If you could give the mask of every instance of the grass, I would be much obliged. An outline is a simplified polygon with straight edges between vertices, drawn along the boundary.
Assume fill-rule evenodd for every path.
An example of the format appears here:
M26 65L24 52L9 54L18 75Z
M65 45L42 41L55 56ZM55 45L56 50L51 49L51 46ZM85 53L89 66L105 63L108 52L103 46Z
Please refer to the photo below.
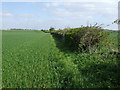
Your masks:
M39 31L2 31L2 71L3 69L2 76L2 87L5 88L98 88L105 87L109 88L120 87L119 79L118 65L116 57L116 55L104 54L103 55L94 53L90 54L84 53L78 53L66 51L63 46L61 42L60 44L59 41L54 40L52 36L48 33L46 33ZM114 39L111 38L115 38L117 33L115 32L116 33L111 33L110 37L111 41L117 43L117 39L118 38ZM117 50L117 46L113 46L115 47L113 48ZM113 47L112 44L111 47Z
M0 77L1 75L0 80L0 90L2 87L2 52L0 52ZM2 31L0 31L0 51L2 51L2 37L1 39L2 35Z

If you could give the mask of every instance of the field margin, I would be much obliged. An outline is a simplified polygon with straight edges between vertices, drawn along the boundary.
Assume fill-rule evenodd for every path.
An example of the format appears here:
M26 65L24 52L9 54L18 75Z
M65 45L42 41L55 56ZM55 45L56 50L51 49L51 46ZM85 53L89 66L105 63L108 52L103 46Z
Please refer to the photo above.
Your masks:
M2 87L2 30L0 30L0 90ZM2 29L2 16L0 16L0 26ZM2 11L2 2L0 2L0 11Z
M2 87L2 31L0 29L0 90Z

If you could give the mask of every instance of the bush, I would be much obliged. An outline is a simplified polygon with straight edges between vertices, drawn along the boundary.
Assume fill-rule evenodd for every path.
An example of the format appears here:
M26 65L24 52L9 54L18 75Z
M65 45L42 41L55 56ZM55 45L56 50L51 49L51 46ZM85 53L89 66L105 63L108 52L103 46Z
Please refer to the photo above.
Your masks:
M40 30L46 33L51 33L47 30Z
M55 30L52 26L49 30L50 32L55 31Z

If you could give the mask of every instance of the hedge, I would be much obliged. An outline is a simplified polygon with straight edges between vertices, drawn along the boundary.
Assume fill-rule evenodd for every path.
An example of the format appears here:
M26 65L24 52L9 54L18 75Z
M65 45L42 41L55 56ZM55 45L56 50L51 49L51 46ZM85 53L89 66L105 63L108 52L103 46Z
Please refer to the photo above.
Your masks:
M98 27L87 27L89 26L85 27L75 28L60 30L58 30L51 32L52 35L57 38L63 41L66 46L74 50L80 51L84 50L88 50L87 49L99 44L99 43L105 39L106 39L106 38L108 34L105 30Z

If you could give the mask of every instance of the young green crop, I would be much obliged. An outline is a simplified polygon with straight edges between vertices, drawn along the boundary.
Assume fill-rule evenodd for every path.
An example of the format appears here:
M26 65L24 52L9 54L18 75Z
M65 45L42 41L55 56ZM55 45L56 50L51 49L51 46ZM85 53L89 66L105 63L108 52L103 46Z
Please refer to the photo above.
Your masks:
M53 38L49 33L45 33L40 31L3 31L2 34L2 71L2 87L5 88L77 88L88 88L109 87L107 88L115 87L119 87L118 79L117 64L116 58L115 55L111 55L107 54L108 55L101 55L94 53L90 55L91 54L83 53L75 53L67 51L67 52L64 51L59 48L58 47L56 43L59 43L60 46L61 44L55 40ZM112 36L111 34L110 38L111 38L115 35ZM63 48L65 47L60 47Z

